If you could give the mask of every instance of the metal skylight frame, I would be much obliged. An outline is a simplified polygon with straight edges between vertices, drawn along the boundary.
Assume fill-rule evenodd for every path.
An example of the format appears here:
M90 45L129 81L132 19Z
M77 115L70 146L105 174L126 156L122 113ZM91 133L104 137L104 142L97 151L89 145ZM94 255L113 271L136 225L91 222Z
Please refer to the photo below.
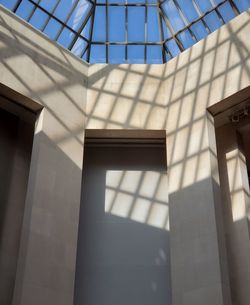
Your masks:
M187 47L181 38L187 35L190 46L201 39L196 34L193 29L194 26L200 24L205 32L204 37L213 31L205 18L214 13L221 26L227 22L221 10L224 5L229 5L235 17L241 12L234 0L207 0L211 7L204 12L200 6L202 0L188 0L192 5L198 17L189 22L187 14L180 4L181 0L166 0L162 1L156 0L145 0L143 4L141 0L130 4L131 0L126 0L122 3L114 3L113 0L75 0L69 10L65 19L63 20L56 16L55 13L62 0L54 0L53 7L50 11L42 5L45 0L17 0L11 11L18 14L18 10L24 2L28 2L33 6L28 15L24 18L27 22L31 22L32 18L37 11L43 12L46 16L46 20L39 30L44 32L50 21L54 20L60 27L53 40L58 41L64 30L67 29L72 37L66 47L73 52L78 40L85 42L85 44L81 51L77 55L91 63L92 47L97 45L104 46L105 52L105 59L103 62L109 63L109 50L110 46L124 46L125 52L125 57L123 62L131 62L128 54L129 46L140 46L144 48L143 57L140 62L148 63L147 52L150 46L159 46L161 50L161 55L158 63L164 63L186 49ZM119 7L124 8L125 14L125 41L110 41L109 36L109 7ZM128 23L130 7L144 8L144 40L140 41L129 41L128 37L129 35ZM96 9L100 7L104 7L106 21L105 25L106 39L102 41L97 41L93 39ZM148 15L149 7L156 8L158 20L158 28L160 40L155 41L148 41ZM76 30L68 23L77 7L83 1L89 4L89 10L79 26ZM178 14L180 21L183 25L180 29L175 31L171 18L165 8L166 4L171 4ZM90 28L88 36L81 34L87 25L87 23ZM174 53L170 43L174 46ZM166 31L169 33L167 38Z

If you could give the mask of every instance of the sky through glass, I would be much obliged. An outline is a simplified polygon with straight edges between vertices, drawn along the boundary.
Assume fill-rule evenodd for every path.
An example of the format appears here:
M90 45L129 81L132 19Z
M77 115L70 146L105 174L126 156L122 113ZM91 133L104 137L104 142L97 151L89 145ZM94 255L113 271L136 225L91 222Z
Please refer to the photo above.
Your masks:
M128 63L153 63L160 64L166 62L208 35L233 18L250 7L250 0L167 0L163 1L153 0L0 0L0 3L28 22L33 26L81 58L91 63L109 63L113 64Z

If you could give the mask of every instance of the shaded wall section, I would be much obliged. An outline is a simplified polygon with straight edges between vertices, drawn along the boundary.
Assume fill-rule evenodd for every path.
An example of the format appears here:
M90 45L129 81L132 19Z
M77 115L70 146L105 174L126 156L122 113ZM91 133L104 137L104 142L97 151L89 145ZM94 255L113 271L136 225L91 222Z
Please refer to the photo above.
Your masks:
M28 123L8 112L0 109L0 303L3 305L8 305L12 304L18 257L20 242L22 225L25 203L29 172L33 138L34 132L34 124Z
M0 83L14 90L42 108L35 127L32 155L22 231L20 248L14 294L13 305L32 305L36 304L57 305L69 305L73 303L73 296L80 197L81 189L84 131L84 112L86 100L86 90L88 67L84 62L78 59L68 51L54 43L18 17L1 7L0 12ZM28 100L25 107L30 107Z
M85 147L81 206L78 245L75 292L75 305L95 305L102 304L107 305L126 304L166 305L171 303L170 280L170 257L168 200L166 166L166 155L165 148L143 147L133 147L128 144L124 147L109 147L104 145L97 147Z

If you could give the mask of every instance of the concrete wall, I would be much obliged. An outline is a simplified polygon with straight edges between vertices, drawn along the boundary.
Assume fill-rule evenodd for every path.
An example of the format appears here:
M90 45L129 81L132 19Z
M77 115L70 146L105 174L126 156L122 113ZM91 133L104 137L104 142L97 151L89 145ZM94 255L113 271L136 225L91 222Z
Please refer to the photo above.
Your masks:
M121 146L104 144L98 146L86 147L84 154L84 164L78 247L75 295L75 305L118 305L131 305L144 304L171 305L170 276L169 217L165 148L143 145L134 147L129 144Z
M249 304L250 262L249 256L250 252L250 238L248 226L249 206L250 201L246 162L244 154L240 143L241 141L240 129L238 125L229 123L218 128L216 133L218 152L218 158L220 174L223 214L228 257L231 290L232 300L233 304L245 305Z
M40 305L73 304L73 298L77 239L81 186L81 180L83 153L84 121L84 111L86 100L87 66L67 51L51 42L25 22L0 7L0 84L5 85L20 94L12 95L12 100L28 108L32 108L30 100L42 110L36 122L27 195L25 205L25 210L14 295L13 305ZM20 98L22 94L24 98Z
M223 221L214 124L213 117L206 111L212 107L217 112L240 102L247 97L246 92L250 84L250 46L249 42L250 22L249 10L237 18L165 65L94 65L90 67L86 114L86 127L105 129L161 129L167 132L167 152L169 180L170 228L172 292L174 305L193 304L231 304L231 293L227 262L226 245Z
M101 129L158 129L167 131L167 153L169 180L171 274L172 285L173 305L231 304L231 295L222 212L219 175L213 117L208 113L207 108L213 114L220 109L239 102L240 98L246 98L245 93L250 84L250 46L249 42L250 22L249 12L244 13L165 65L93 65L88 70L86 66L68 52L50 42L25 23L1 9L0 22L0 82L30 98L44 107L36 126L27 199L15 292L14 305L45 304L72 304L78 219L80 196L83 149L84 112L86 108L86 128ZM86 77L88 73L88 89L86 94Z

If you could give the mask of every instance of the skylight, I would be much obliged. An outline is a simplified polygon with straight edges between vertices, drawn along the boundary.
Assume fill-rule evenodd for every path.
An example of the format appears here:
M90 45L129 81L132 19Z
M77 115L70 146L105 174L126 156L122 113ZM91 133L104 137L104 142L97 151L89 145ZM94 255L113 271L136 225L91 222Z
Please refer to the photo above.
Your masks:
M9 9L49 37L71 51L76 55L91 63L109 63L113 64L128 63L153 63L160 64L166 62L208 35L250 7L250 0L167 0L163 1L153 0L26 0L0 0L1 4Z

